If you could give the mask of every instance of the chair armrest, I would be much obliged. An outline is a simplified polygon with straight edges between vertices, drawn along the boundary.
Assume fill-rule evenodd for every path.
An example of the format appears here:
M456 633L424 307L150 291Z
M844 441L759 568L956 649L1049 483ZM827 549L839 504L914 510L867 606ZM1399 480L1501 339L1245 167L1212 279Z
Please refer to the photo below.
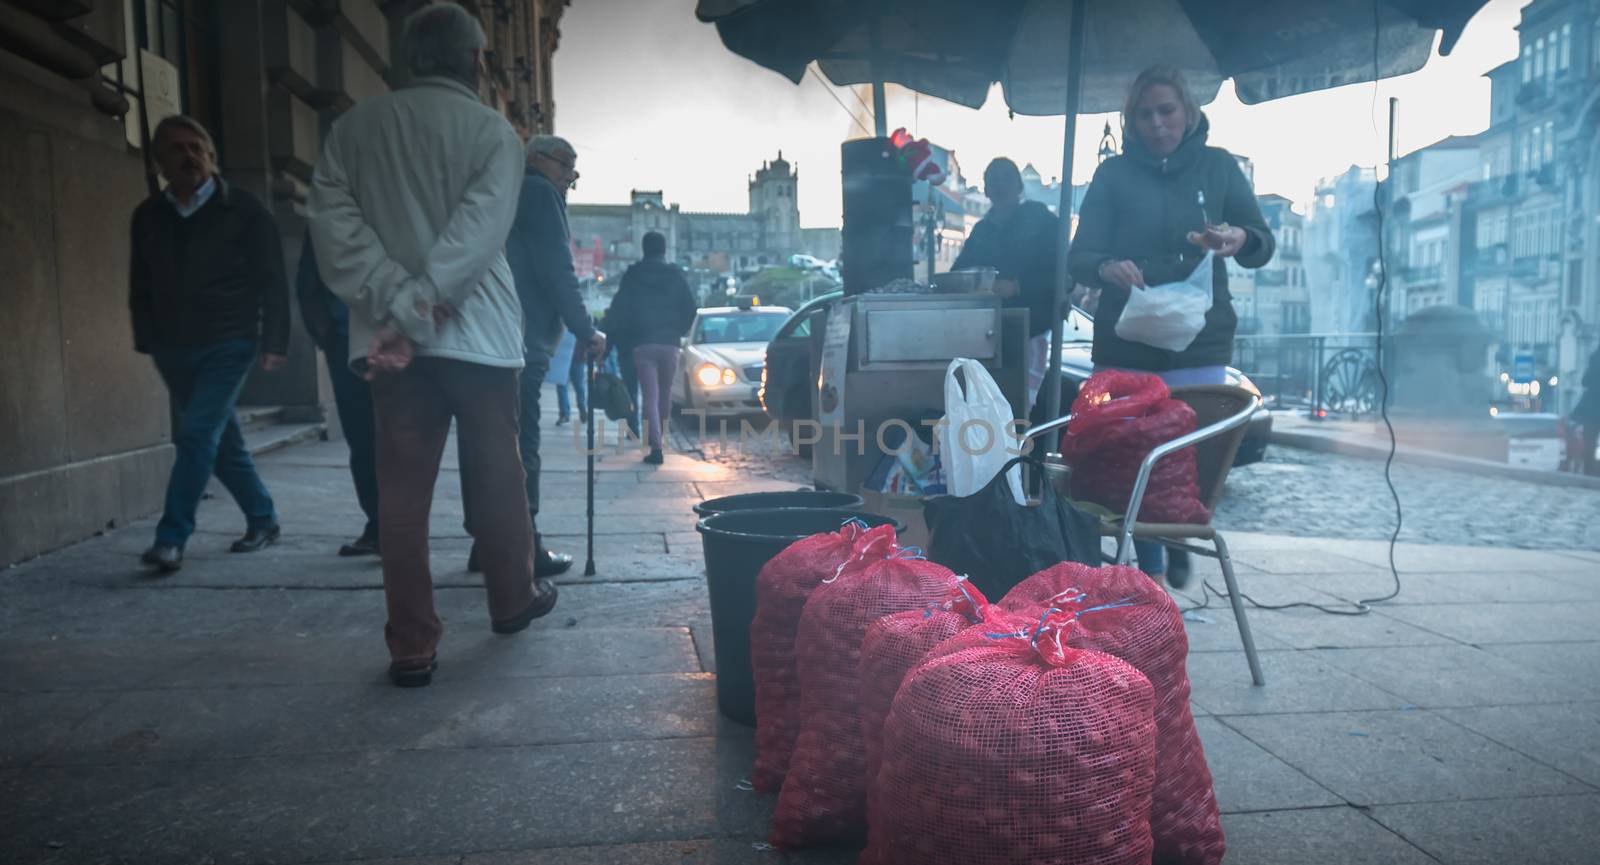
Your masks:
M1245 407L1233 415L1153 448L1143 461L1134 485L1128 508L1124 516L1125 534L1131 538L1132 525L1136 521L1153 467L1160 459L1174 452L1235 429L1247 423L1261 405L1261 397L1252 395Z
M1073 415L1069 414L1037 425L1021 433L1021 438L1025 443L1028 439L1067 427Z

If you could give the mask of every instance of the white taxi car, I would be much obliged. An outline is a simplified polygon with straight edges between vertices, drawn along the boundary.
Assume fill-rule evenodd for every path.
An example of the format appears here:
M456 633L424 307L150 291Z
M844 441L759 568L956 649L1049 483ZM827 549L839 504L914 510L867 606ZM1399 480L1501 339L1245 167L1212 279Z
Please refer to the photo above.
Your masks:
M753 299L745 299L730 307L709 307L700 309L681 350L678 374L674 379L672 398L674 410L704 412L706 416L732 416L761 413L760 392L767 344L792 313L789 308L780 306L761 306Z

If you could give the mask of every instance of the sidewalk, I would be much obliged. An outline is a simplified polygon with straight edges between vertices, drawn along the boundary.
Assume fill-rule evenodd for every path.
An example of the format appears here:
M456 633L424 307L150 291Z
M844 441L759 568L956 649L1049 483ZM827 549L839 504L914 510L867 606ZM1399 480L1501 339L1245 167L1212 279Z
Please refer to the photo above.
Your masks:
M762 851L772 799L737 789L753 758L752 731L717 718L703 563L690 507L704 497L783 486L673 454L660 470L639 465L637 453L607 454L598 471L596 577L582 578L583 462L564 430L547 431L544 530L551 546L578 556L553 614L514 638L490 634L480 582L468 574L453 452L434 501L434 564L445 637L433 686L412 692L386 682L379 565L332 554L361 528L339 442L302 445L260 460L284 519L284 542L262 553L238 557L223 551L243 525L225 496L207 502L183 571L162 579L142 577L136 559L153 530L148 520L0 573L0 861L19 863L520 863L850 863L854 851ZM1251 613L1269 685L1254 689L1225 604L1190 620L1194 705L1223 808L1232 863L1547 863L1591 861L1600 827L1600 553L1402 546L1403 595L1368 617L1334 617L1307 610ZM1310 599L1331 605L1388 590L1385 544L1296 537L1230 534L1244 590L1265 603Z

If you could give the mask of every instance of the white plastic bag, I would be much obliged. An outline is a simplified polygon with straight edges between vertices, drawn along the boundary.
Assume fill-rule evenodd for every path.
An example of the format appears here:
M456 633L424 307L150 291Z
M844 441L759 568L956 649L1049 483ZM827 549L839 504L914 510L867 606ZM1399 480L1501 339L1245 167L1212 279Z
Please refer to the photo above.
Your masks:
M992 481L1008 461L1021 452L1021 441L1015 429L1016 417L1010 404L984 366L973 359L955 358L948 367L945 384L945 423L938 428L940 457L948 491L955 496L971 496ZM1007 479L1017 505L1026 505L1021 482L1020 465L1008 471ZM956 375L959 369L967 385L964 393Z
M1115 326L1115 332L1118 337L1175 352L1185 351L1202 330L1213 300L1213 253L1208 251L1193 272L1186 280L1130 290L1130 296Z

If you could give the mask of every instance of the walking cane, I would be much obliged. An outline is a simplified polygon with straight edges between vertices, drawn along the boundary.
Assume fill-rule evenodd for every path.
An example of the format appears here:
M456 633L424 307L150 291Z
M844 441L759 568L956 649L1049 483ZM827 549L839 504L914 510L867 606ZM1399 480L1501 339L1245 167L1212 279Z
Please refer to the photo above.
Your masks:
M595 488L595 417L597 408L594 399L595 363L591 353L586 351L585 356L588 397L588 409L586 422L587 496L586 510L587 526L587 558L584 570L584 576L593 576L597 573L594 558L594 510Z

